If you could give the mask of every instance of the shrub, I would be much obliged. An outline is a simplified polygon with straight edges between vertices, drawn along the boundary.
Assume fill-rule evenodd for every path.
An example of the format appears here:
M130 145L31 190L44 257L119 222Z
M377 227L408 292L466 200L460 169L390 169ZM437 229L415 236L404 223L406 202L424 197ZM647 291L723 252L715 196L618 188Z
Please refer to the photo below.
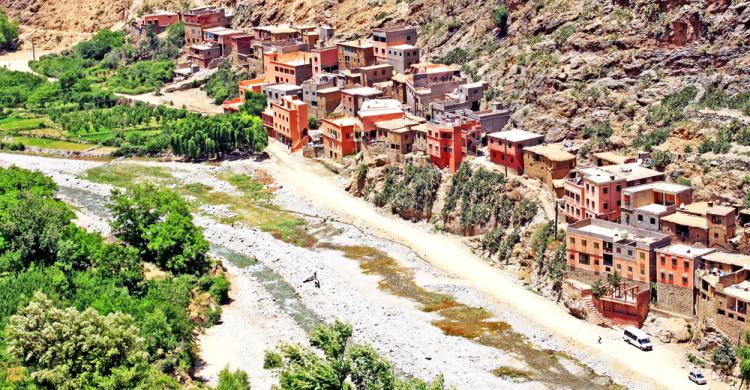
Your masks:
M250 382L247 373L241 370L230 371L228 367L225 367L219 374L219 382L215 390L250 390Z
M18 22L9 20L5 11L0 8L0 49L10 50L15 49L14 45L17 38L19 34L19 29Z
M672 153L668 151L657 150L652 153L651 158L653 166L658 170L662 170L672 163L673 159Z
M736 362L736 354L732 343L727 337L722 337L718 346L713 350L712 357L712 361L719 370L723 372L729 372L734 366Z
M445 56L438 60L438 62L443 64L450 65L454 64L458 65L462 65L469 61L469 55L468 51L460 47L456 47L449 51Z
M265 149L268 144L268 136L259 117L242 112L237 114L210 116L190 116L167 124L164 129L170 135L170 144L174 155L184 156L190 159L222 158L226 154L238 151L243 153L250 152L259 153Z
M223 276L212 277L212 283L208 290L209 294L214 298L214 300L220 304L225 304L229 303L230 299L229 297L230 285L229 281Z
M509 12L507 5L503 4L494 9L492 13L492 18L495 25L500 31L500 36L503 37L507 34L507 24L508 20Z
M684 118L683 111L686 106L696 97L698 90L696 87L691 85L686 87L675 93L664 97L659 104L651 107L645 119L647 123L663 127L668 126L683 119Z

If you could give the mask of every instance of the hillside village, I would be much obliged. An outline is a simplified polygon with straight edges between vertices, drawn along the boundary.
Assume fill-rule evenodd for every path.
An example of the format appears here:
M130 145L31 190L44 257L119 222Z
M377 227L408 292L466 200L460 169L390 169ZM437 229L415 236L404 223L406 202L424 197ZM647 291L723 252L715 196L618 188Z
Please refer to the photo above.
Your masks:
M133 41L155 41L184 24L184 42L168 70L170 91L195 92L215 74L232 74L229 98L215 106L220 121L248 114L258 118L232 126L258 126L273 144L310 165L319 165L336 174L338 184L350 194L372 203L382 211L416 223L422 228L454 235L490 264L511 271L526 288L558 303L571 315L605 328L638 328L663 343L690 343L683 364L714 371L711 378L733 384L743 375L736 363L718 365L715 351L750 344L747 310L750 303L750 195L742 197L750 176L734 177L746 173L746 142L733 142L750 130L745 120L750 106L726 113L728 103L684 112L689 102L705 102L721 89L671 88L669 94L649 96L645 121L658 129L633 131L643 110L631 109L629 127L598 120L563 131L546 115L536 115L533 106L520 104L498 87L498 75L481 68L476 57L470 64L454 52L429 53L417 43L435 39L425 27L411 23L385 23L363 32L342 34L330 25L246 23L247 7L202 6L181 11L151 10L122 27ZM131 153L187 161L219 160L239 148L195 153L186 139L178 154L174 136L168 153ZM670 24L672 41L664 44L681 47L700 34L695 24ZM491 33L498 39L528 26L507 31L507 13L527 7L512 1L508 9L488 16L496 25ZM708 127L722 122L717 136L696 135L695 117ZM745 165L723 158L730 149ZM185 106L174 118L188 117L191 108ZM553 94L535 101L550 106ZM129 156L128 147L121 147L115 156ZM130 93L117 95L132 104ZM528 81L539 82L539 75L529 75ZM561 84L570 75L555 76ZM251 150L266 145L253 141ZM697 166L711 179L703 180ZM654 73L653 82L665 76ZM162 94L159 83L153 95ZM245 150L232 157L248 156Z

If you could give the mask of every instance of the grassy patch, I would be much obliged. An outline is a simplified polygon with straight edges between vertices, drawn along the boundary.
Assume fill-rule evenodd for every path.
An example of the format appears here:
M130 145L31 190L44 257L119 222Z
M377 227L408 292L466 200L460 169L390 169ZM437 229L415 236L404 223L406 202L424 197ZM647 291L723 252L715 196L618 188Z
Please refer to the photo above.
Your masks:
M153 182L154 180L166 183L170 183L173 178L164 168L147 166L136 164L107 164L87 170L84 177L87 180L99 183L108 184L122 188L127 188L141 182L148 181Z
M0 130L7 131L21 130L38 129L46 126L47 123L50 123L49 119L45 117L41 117L37 118L6 118L0 121Z
M527 371L507 366L502 366L492 371L493 374L497 376L505 379L509 379L515 381L527 381L531 380L531 373Z
M44 138L20 137L12 137L14 142L19 142L27 146L66 151L83 151L97 145L83 144Z

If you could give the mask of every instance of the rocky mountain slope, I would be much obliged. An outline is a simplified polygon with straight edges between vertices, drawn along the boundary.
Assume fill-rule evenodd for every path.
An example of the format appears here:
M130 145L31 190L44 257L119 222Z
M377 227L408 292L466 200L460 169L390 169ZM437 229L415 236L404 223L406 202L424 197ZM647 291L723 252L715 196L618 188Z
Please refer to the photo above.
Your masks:
M331 24L342 38L366 37L372 28L405 23L419 26L423 58L436 61L448 56L461 64L467 73L491 82L487 100L501 101L514 112L510 125L546 134L549 142L572 138L592 138L585 150L645 149L664 143L662 147L683 154L683 150L696 150L701 142L735 119L750 125L748 87L750 79L750 2L734 0L507 0L507 26L498 25L492 15L504 3L497 1L449 0L208 0L200 3L226 6L236 10L235 26L246 27L269 23ZM173 8L185 7L188 2L180 0L82 0L72 3L59 0L0 0L0 5L34 34L51 36L41 40L49 46L104 27L121 25L147 6ZM668 167L674 178L693 179L693 173L703 173L697 183L699 196L704 185L707 193L719 189L730 202L738 202L745 194L739 177L726 185L711 179L739 165L737 176L750 160L742 147L720 156L686 153L678 163ZM658 118L655 114L663 97L681 92L687 87L696 88L679 96L683 101Z

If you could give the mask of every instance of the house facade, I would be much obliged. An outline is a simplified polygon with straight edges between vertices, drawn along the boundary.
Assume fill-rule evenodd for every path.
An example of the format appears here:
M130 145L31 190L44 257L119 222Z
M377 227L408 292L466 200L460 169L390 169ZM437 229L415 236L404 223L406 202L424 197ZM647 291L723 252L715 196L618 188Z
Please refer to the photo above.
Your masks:
M323 145L325 157L334 160L340 160L345 156L356 153L355 131L355 127L357 123L356 119L352 117L346 116L344 117L323 119L321 123L321 128L323 135Z
M683 244L672 244L665 247L656 249L656 302L659 307L669 311L691 316L694 314L694 277L697 263L701 261L704 255L714 252L715 249L695 247Z
M490 160L494 163L508 168L519 174L524 173L523 151L525 147L537 146L543 144L544 136L539 134L528 132L523 130L513 129L514 130L501 131L488 134L487 136L490 155Z
M402 45L415 45L417 40L417 31L415 27L407 26L392 26L394 27L376 28L372 30L372 37L374 48L374 55L378 61L382 63L387 62L388 56L388 48L390 47Z
M284 96L277 102L271 102L271 108L273 115L273 132L278 140L288 146L294 152L300 149L309 142L308 117L308 109L306 104L296 96Z
M523 171L526 176L532 178L537 178L547 185L549 189L554 189L555 194L560 199L563 195L563 186L555 186L555 182L567 178L572 170L576 168L576 156L566 151L559 145L545 145L528 146L523 149L523 162L524 166Z
M427 131L427 151L430 157L430 162L441 169L448 167L451 172L455 172L459 168L461 163L467 156L476 154L478 144L481 142L481 127L477 121L457 121L455 122L444 122L439 124L428 122L426 123Z

